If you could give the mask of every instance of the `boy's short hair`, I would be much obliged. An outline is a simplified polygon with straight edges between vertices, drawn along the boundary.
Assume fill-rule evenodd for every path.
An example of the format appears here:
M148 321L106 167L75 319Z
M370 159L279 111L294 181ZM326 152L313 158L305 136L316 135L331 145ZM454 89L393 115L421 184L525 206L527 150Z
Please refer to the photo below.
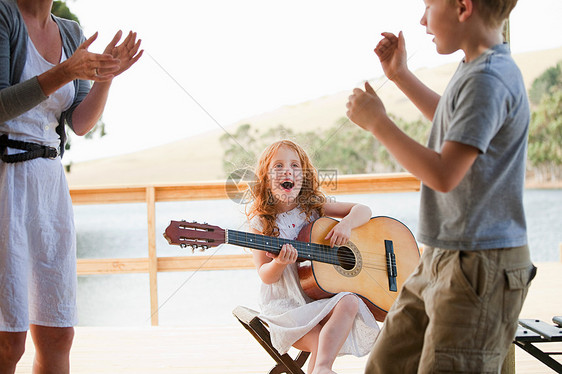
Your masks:
M508 18L511 12L516 5L518 0L472 0L474 5L478 10L479 15L481 16L485 23L491 26L496 27L502 26L503 22ZM451 4L455 2L455 0L450 0Z

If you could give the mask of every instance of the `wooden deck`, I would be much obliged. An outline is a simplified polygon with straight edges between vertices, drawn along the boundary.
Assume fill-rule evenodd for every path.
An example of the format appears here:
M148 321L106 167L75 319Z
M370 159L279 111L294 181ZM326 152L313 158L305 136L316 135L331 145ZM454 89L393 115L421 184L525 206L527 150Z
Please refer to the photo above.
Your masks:
M213 326L189 327L77 327L75 340L71 356L72 373L78 374L127 373L144 374L170 373L211 374L238 373L242 374L265 373L273 366L273 361L243 327L233 317L231 325L220 327ZM562 262L537 264L539 271L528 296L521 315L522 318L535 318L550 322L553 315L562 315ZM516 373L534 374L553 373L550 369L519 348L516 348ZM337 359L334 369L339 373L363 373L366 358L358 358L346 356ZM33 357L33 345L29 338L26 352L16 372L20 374L30 374ZM549 350L562 350L562 346L557 343L550 343Z

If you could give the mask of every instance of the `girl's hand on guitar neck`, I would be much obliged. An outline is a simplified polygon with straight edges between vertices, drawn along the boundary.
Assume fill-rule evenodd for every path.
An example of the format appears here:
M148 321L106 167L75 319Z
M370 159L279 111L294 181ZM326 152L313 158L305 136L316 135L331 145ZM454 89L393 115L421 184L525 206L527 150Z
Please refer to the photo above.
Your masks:
M272 284L279 281L287 265L291 264L296 262L298 255L297 251L291 244L286 244L281 247L281 251L277 254L261 251L253 251L254 262L258 269L258 273L260 277L265 284Z
M285 266L289 264L295 263L298 257L298 253L296 249L290 244L284 244L281 249L278 255L268 252L265 254L269 257L273 258L273 261L280 265L284 265Z

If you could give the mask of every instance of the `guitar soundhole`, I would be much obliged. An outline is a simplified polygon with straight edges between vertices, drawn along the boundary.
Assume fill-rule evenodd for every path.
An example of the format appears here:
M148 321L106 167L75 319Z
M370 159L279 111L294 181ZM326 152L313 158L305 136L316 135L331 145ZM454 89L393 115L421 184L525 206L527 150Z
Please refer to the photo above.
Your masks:
M355 267L356 263L355 256L352 250L345 246L341 246L343 247L339 247L337 255L340 266L344 269L348 271L353 269Z
M354 277L358 275L361 271L363 265L361 253L353 242L349 241L344 245L338 248L337 257L340 265L334 265L334 269L340 274L347 277Z

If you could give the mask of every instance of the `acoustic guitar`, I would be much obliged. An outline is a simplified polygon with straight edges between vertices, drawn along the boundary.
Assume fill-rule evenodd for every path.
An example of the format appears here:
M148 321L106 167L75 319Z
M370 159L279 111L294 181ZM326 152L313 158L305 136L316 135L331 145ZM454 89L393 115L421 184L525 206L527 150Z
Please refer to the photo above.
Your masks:
M221 228L213 225L182 221L172 221L165 231L164 236L170 244L203 249L218 246L225 243L278 254L285 243L293 244L298 253L298 272L303 290L310 298L317 299L330 297L337 293L346 291L355 293L363 299L376 319L382 322L406 279L418 264L420 253L414 237L408 228L398 220L388 217L380 216L371 218L369 222L353 230L350 239L345 245L330 247L329 241L324 239L332 228L339 221L328 217L322 217L304 227L296 240L292 240Z

